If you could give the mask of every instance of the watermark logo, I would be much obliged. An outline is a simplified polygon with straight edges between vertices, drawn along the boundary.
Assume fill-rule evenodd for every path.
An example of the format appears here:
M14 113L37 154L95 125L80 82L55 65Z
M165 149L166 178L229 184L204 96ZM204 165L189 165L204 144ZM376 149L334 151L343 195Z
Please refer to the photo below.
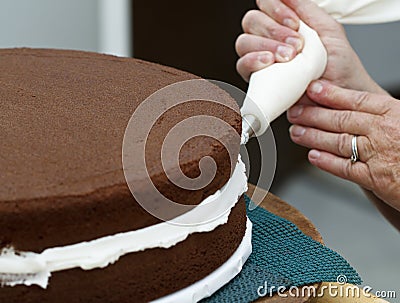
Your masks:
M329 283L323 283L321 287L317 287L313 285L299 286L290 286L290 287L282 285L281 286L271 285L266 281L264 285L260 285L257 289L257 293L259 297L274 296L274 295L285 298L290 297L309 297L318 298L326 296L333 298L370 298L374 297L383 298L396 298L397 294L395 290L375 290L370 286L367 285L361 288L355 285L347 284L348 280L346 275L339 275L337 278L337 283L327 282Z
M344 275L339 275L337 278L337 283L341 285L343 285L347 283L347 277Z
M246 95L243 91L226 83L211 80L195 79L172 84L155 92L137 106L127 126L123 142L122 155L123 169L128 186L135 199L148 213L161 220L180 225L195 225L207 223L220 217L229 211L230 206L216 208L204 223L202 216L192 217L185 223L180 216L195 208L197 212L210 212L210 205L189 202L187 197L200 197L218 176L218 163L226 166L230 163L230 178L237 167L239 152L246 165L246 172L248 176L252 168L248 151L245 145L240 146L241 136L236 128L227 122L233 119L240 124L241 114L238 106L232 102L232 97L239 102L243 101ZM262 145L255 139L260 161L257 165L259 176L256 180L263 180L263 185L271 185L274 176L276 163L276 148L272 129L268 128ZM203 155L194 168L190 160L190 154ZM253 200L262 201L266 193L256 190L253 195ZM207 154L214 154L221 158L215 159ZM217 152L209 152L210 148ZM174 219L180 217L179 221Z

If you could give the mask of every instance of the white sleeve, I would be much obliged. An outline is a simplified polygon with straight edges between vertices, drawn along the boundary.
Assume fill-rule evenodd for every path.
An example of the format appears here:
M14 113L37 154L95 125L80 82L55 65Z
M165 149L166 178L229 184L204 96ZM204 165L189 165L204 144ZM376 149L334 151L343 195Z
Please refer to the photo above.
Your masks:
M338 21L338 22L346 24L363 24L382 23L396 21L400 20L400 0L311 0L316 3Z

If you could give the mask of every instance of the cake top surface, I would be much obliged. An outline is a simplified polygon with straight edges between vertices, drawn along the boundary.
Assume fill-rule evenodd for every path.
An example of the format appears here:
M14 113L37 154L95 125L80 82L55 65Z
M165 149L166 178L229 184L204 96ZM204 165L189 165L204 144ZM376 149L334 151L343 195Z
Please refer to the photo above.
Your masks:
M36 49L2 49L0 53L0 172L0 201L27 201L57 196L72 196L87 195L101 188L111 188L125 183L122 165L122 142L128 122L136 108L151 94L170 84L185 80L196 79L194 75L171 68L135 59L117 57L86 52ZM202 101L187 104L167 115L158 123L159 131L155 130L150 137L148 171L152 177L162 174L162 166L155 160L160 152L160 143L167 127L179 121L179 116L186 116L203 114L213 115L217 114L240 133L240 117L231 111L225 111L220 108L207 105ZM183 164L200 159L212 152L215 146L212 140L198 138L181 151L180 158ZM231 106L237 106L234 100L226 93L215 87L209 94L216 94ZM216 137L227 135L222 130L219 134L217 127ZM138 171L139 180L143 172Z

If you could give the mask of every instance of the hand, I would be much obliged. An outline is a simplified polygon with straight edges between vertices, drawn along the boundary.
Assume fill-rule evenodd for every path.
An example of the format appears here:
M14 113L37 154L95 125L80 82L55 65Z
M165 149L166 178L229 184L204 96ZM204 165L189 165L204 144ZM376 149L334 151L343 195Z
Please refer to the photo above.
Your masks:
M351 90L340 88L325 81L316 81L308 88L307 95L318 106L308 105L298 105L290 109L288 113L288 120L295 125L290 130L291 137L294 142L312 149L309 153L309 161L319 168L342 178L355 182L364 188L371 191L379 198L398 211L400 210L400 101L389 96ZM358 150L360 161L352 164L350 160L351 153L351 142L353 134L358 136Z
M268 66L276 62L285 62L293 59L302 48L304 43L303 39L297 31L299 26L299 18L317 31L328 53L328 61L326 70L322 78L342 87L379 93L384 92L370 77L348 41L343 27L322 9L310 0L258 0L257 4L260 9L249 11L242 20L242 26L245 33L238 37L236 44L236 50L240 58L237 63L237 69L241 76L247 81L252 73Z

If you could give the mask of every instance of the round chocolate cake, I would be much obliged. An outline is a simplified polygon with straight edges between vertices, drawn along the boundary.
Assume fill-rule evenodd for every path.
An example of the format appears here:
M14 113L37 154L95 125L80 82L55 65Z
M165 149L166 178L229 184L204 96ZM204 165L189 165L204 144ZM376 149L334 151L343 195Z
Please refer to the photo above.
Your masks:
M169 236L167 223L145 211L135 198L127 184L122 161L122 150L125 131L132 115L141 103L158 90L171 84L199 77L175 69L135 59L117 57L86 52L36 49L2 49L0 53L0 260L0 302L148 302L179 291L206 277L226 262L238 248L246 232L246 212L241 190L229 210L226 221L208 231L192 232L182 239L165 245L151 243L164 243L163 238ZM157 190L165 196L181 204L194 206L193 210L206 199L218 195L231 179L235 170L229 158L238 157L241 120L236 102L227 93L211 84L207 92L211 98L221 100L220 104L203 100L196 100L178 105L165 113L156 121L147 139L146 152L146 172L137 169L135 188L143 194L147 191L146 183L139 182L148 174ZM192 138L184 144L179 154L179 167L186 176L194 178L200 174L199 161L205 157L214 159L217 169L215 176L204 188L192 190L180 187L170 181L160 158L162 143L169 129L184 118L193 116L213 116L226 122L235 130L236 136L216 126L213 138L201 135ZM150 236L144 236L147 247L136 240L134 232L143 232L153 230ZM119 255L106 255L109 248ZM114 240L114 235L121 235L121 240ZM221 143L229 142L229 148Z

